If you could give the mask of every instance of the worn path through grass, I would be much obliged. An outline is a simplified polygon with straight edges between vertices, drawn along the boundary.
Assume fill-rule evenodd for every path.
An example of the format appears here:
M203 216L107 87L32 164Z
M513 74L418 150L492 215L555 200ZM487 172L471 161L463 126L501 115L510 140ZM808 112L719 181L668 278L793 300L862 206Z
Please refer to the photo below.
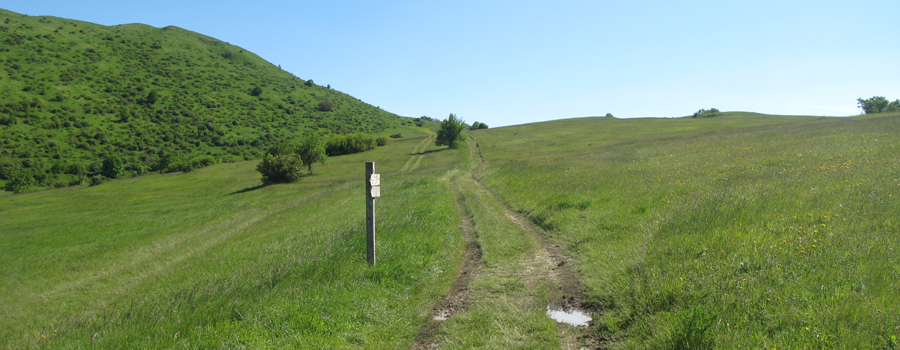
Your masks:
M477 265L463 268L457 280L467 283L466 287L448 293L447 299L453 302L440 304L434 309L432 325L424 329L413 349L525 348L530 349L580 349L579 339L584 330L566 325L558 325L546 315L549 304L555 307L577 306L580 300L580 287L571 270L571 261L543 239L540 234L526 219L508 209L499 198L482 186L472 175L483 167L477 143L470 139L468 143L470 159L468 171L458 172L448 175L451 188L458 201L463 220L462 226L476 238L479 252Z

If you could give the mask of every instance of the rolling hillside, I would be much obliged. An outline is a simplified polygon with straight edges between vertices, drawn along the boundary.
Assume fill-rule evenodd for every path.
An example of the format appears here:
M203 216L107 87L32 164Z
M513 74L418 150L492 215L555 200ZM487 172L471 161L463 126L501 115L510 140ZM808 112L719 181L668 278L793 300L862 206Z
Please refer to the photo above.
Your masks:
M402 139L367 153L334 157L314 175L294 184L260 186L255 160L221 164L188 173L155 175L112 181L102 186L81 186L0 197L0 320L0 348L329 348L358 349L585 348L622 349L897 348L900 335L898 213L900 209L900 116L894 114L841 118L726 113L714 118L642 119L580 118L468 132L469 138L457 151L434 146L432 136ZM374 161L382 179L382 197L376 201L378 266L365 264L363 162ZM558 324L546 315L549 307L580 307L594 319L587 328Z
M142 173L152 168L162 153L187 158L210 154L223 162L258 158L274 143L297 139L305 132L316 132L328 135L358 132L385 134L401 132L406 136L423 133L414 127L412 119L400 117L326 86L296 77L250 52L221 40L176 27L156 28L140 24L106 26L55 17L34 17L0 10L0 159L0 166L28 168L47 186L62 174L78 172L78 165L94 172L103 158L114 154L123 158L127 169L134 173Z

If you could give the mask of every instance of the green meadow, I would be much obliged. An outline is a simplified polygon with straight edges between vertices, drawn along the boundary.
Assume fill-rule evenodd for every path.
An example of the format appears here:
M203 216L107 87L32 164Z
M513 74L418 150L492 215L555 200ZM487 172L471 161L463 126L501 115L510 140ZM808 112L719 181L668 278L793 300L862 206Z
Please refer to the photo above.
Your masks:
M900 215L900 115L884 115L874 118L828 118L773 116L743 113L726 113L718 118L617 120L609 118L574 119L474 132L488 166L478 178L506 201L511 208L527 216L574 257L587 298L600 310L590 331L610 348L800 348L895 348L900 346L900 295L897 234Z
M428 137L399 140L367 153L331 158L326 166L316 166L314 175L294 184L261 187L255 161L221 164L189 173L145 176L88 187L82 186L0 197L0 309L0 348L397 348L408 347L417 334L419 325L454 278L462 246L458 226L460 213L443 177L465 161L464 155L444 151L421 153L435 148ZM365 259L364 161L376 161L376 170L383 174L383 198L378 200L378 266L369 268Z
M401 139L364 153L333 158L296 184L262 186L253 161L220 164L183 174L154 175L16 195L0 193L0 348L411 348L426 343L438 348L576 348L586 346L616 349L791 348L900 348L900 265L897 260L900 189L900 114L839 118L725 113L715 118L642 119L580 118L468 132L469 142L456 151L434 146L432 135ZM365 260L364 161L374 161L382 179L382 197L376 200L378 264L370 267ZM460 309L443 321L433 321L432 314L462 270L467 240L473 240L479 251ZM595 321L587 329L559 325L545 316L546 307L575 290Z

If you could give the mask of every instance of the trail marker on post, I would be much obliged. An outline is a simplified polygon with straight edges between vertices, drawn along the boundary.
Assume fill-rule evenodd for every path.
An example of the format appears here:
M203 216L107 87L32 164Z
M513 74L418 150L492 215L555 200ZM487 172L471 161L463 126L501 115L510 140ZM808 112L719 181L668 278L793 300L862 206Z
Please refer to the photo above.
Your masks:
M366 207L367 211L366 218L367 222L366 223L367 233L366 237L367 245L367 259L369 264L374 266L376 262L375 247L375 223L374 198L380 197L380 174L374 174L374 162L366 162Z

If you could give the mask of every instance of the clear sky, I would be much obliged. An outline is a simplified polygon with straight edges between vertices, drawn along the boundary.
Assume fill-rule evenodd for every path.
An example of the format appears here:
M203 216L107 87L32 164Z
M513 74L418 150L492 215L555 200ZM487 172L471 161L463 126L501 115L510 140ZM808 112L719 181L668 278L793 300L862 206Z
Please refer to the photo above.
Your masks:
M48 15L110 25L140 22L157 27L172 25L208 35L252 51L297 76L334 88L399 115L444 118L452 112L469 122L483 121L492 127L546 120L612 114L617 117L671 117L688 115L701 108L781 114L845 116L859 114L855 99L882 95L893 101L900 97L900 0L817 1L765 0L741 1L389 1L244 1L0 0L0 8L33 16Z

